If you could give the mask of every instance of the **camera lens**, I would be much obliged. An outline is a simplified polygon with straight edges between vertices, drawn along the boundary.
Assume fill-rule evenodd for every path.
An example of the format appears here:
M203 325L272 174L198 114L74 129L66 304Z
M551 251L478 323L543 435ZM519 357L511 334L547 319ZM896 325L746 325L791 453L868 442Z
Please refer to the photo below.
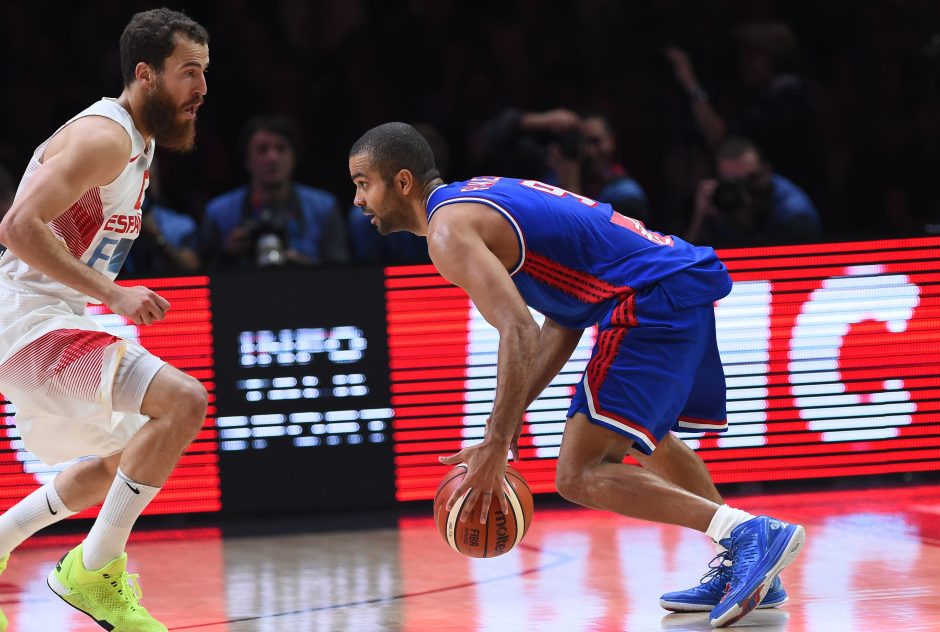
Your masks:
M749 197L747 192L746 187L743 183L730 181L720 181L712 194L711 201L712 205L720 211L724 213L731 213L745 206Z

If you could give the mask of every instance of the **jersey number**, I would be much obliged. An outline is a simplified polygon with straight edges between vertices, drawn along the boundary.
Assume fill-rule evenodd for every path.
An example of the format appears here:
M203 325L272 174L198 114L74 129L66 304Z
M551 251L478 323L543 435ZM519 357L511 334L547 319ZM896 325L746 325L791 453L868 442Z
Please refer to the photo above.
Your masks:
M527 187L541 192L546 193L558 198L571 197L575 199L579 202L589 207L595 207L600 203L589 198L579 195L558 187L533 180L524 180L519 183Z
M144 173L141 188L136 202L134 208L136 210L140 210L142 205L145 190L146 190L149 177L149 170L145 170Z
M671 237L649 231L642 222L622 215L614 211L610 220L613 223L626 228L646 239L656 244L669 246L673 246L673 241ZM533 180L524 180L519 183L527 187L559 198L570 197L589 207L596 207L600 203L590 198L579 195L558 187Z
M622 215L614 210L610 222L626 228L646 239L658 245L673 246L673 239L669 236L649 231L641 221L628 217Z

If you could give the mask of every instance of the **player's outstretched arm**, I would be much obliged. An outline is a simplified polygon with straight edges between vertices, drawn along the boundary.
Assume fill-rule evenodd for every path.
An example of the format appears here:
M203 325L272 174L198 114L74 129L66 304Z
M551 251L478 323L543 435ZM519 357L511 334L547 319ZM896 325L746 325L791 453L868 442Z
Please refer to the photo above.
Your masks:
M483 443L468 448L442 461L449 464L463 462L468 464L468 473L463 483L455 492L450 505L466 491L472 489L460 518L465 521L480 501L481 518L486 515L493 495L505 506L505 494L501 493L508 451L518 423L523 414L531 387L531 371L538 355L539 329L503 264L487 245L482 234L479 219L481 214L470 205L453 204L438 210L428 234L429 254L438 271L448 280L465 289L485 319L499 331L499 340L496 395L492 413Z
M525 404L526 409L544 390L561 370L574 352L583 334L583 330L567 328L546 317L540 332L538 353L537 360L530 370L531 385ZM515 460L520 459L518 444L523 426L523 418L519 417L510 449Z
M27 264L59 282L103 302L116 312L130 318L139 324L161 319L169 305L166 301L146 288L123 288L72 256L46 225L67 210L90 189L111 183L126 167L130 155L131 141L126 131L116 122L106 118L94 116L81 118L60 131L47 145L42 165L0 223L0 241Z
M526 408L535 400L557 375L568 361L575 350L583 334L583 330L565 327L546 317L540 332L539 341L538 357L536 363L530 371L532 383L526 402Z

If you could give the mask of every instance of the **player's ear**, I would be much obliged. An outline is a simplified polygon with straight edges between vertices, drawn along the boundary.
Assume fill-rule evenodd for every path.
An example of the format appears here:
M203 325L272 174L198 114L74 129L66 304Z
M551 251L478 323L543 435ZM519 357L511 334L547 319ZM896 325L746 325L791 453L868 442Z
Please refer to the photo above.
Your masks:
M402 195L408 195L415 185L413 174L407 169L401 169L396 175L394 182Z
M148 64L144 62L139 62L135 68L135 78L143 87L147 89L151 88L156 78L155 75L155 70Z

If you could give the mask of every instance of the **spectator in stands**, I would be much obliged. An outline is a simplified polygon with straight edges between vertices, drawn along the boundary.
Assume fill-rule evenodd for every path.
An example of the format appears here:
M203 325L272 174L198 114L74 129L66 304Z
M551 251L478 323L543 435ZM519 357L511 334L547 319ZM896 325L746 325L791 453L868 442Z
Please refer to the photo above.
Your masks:
M401 264L430 263L426 240L407 231L395 232L384 236L371 225L371 221L358 206L353 206L348 210L347 223L353 260L358 263L389 264ZM446 179L449 166L449 151L446 141L437 129L428 124L418 124L413 126L428 140L441 176Z
M800 51L792 31L783 22L769 21L741 25L735 29L735 43L738 54L737 74L728 87L729 98L719 99L723 107L719 108L698 77L689 55L680 48L667 48L666 55L678 82L687 95L690 109L697 127L713 150L730 134L751 137L762 149L770 162L795 181L818 196L824 193L825 166L818 99L799 71Z
M125 275L138 277L156 275L168 275L192 273L202 267L198 252L198 225L191 216L177 211L163 204L158 169L156 159L149 169L149 185L141 209L142 214L141 231L125 262L122 270Z
M616 148L616 136L609 119L602 115L595 114L584 117L581 128L583 145L582 162L583 195L607 203L622 214L647 223L650 221L650 207L644 191L637 181L628 176L624 168L614 160Z
M759 150L753 142L743 137L728 137L716 150L717 179L705 179L698 183L694 215L685 239L694 243L721 246L770 245L819 241L822 235L821 223L817 211L806 193L786 178L773 172L769 163L763 160Z
M251 119L242 131L241 142L246 167L250 177L249 183L208 201L203 220L204 247L207 258L214 266L247 268L289 264L306 265L349 262L349 254L341 212L336 198L330 193L294 182L293 173L298 152L296 133L291 122L283 117L265 116Z
M479 172L510 174L515 177L537 179L581 194L580 172L578 168L581 152L581 118L573 111L563 108L557 108L541 112L526 112L516 109L506 109L485 123L477 134L475 141L475 156Z

